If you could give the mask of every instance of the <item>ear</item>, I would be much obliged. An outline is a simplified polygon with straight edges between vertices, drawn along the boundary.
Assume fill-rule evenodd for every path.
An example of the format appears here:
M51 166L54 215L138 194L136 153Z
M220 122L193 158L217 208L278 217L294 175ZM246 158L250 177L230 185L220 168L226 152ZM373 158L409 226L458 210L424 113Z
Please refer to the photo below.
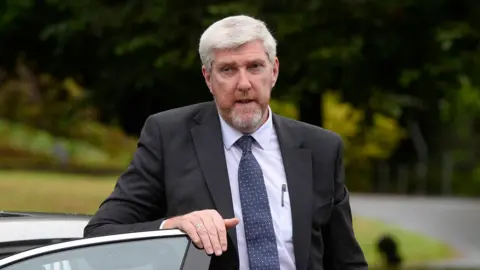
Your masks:
M276 57L273 63L272 76L272 88L274 87L277 81L279 73L279 61L278 57Z
M211 73L207 71L207 69L203 64L202 67L202 73L203 75L208 88L209 88L211 93L213 94L210 80L211 78Z

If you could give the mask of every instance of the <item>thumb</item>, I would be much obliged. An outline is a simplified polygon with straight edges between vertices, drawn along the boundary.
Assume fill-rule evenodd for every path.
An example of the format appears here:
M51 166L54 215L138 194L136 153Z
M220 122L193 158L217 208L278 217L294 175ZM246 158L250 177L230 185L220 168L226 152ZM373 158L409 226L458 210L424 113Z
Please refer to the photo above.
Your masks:
M239 219L237 218L232 218L230 219L224 219L225 226L228 228L234 227L235 226L239 223Z

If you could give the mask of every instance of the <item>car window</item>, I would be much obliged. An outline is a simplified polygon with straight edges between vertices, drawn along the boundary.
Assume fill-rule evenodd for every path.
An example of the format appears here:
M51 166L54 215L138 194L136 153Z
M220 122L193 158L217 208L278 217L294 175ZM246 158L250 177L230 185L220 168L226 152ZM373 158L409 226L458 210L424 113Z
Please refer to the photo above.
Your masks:
M4 270L158 270L163 269L168 270L172 269L180 270L187 253L190 242L187 237L164 237L166 238L143 239L136 239L125 241L99 244L91 246L86 246L67 249L54 252L27 259L5 267Z

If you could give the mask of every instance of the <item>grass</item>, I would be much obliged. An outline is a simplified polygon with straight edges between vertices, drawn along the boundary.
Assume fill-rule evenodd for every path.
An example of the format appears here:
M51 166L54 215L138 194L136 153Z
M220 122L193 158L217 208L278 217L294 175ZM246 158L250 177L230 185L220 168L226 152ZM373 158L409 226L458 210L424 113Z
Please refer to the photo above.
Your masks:
M457 256L456 251L445 243L418 233L412 232L393 225L386 224L377 220L367 219L355 216L353 220L355 233L369 262L370 265L380 265L382 261L376 250L376 241L386 234L390 235L397 241L400 255L406 263L419 263L427 261L432 261L452 258Z
M36 211L59 212L67 212L93 214L100 204L113 189L115 183L116 177L105 177L46 173L34 172L36 173L9 171L0 171L0 210L19 211Z
M0 171L0 210L26 211L68 212L93 214L100 204L113 189L117 176L101 176L69 175L65 174L15 171ZM357 238L361 245L370 264L375 266L382 261L377 255L375 248L376 241L383 235L388 233L398 240L401 255L407 263L411 263L429 260L435 260L448 258L455 256L455 252L447 245L431 238L390 225L385 224L379 221L354 217L354 227Z

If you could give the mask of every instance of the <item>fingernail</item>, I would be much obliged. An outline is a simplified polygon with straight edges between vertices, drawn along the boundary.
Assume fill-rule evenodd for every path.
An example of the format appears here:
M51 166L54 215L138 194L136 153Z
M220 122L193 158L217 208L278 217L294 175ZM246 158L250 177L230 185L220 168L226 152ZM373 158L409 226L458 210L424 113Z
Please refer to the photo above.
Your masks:
M210 254L214 253L213 252L213 250L211 249L207 249L207 253Z
M215 252L216 256L220 256L222 253L222 251L218 250Z

